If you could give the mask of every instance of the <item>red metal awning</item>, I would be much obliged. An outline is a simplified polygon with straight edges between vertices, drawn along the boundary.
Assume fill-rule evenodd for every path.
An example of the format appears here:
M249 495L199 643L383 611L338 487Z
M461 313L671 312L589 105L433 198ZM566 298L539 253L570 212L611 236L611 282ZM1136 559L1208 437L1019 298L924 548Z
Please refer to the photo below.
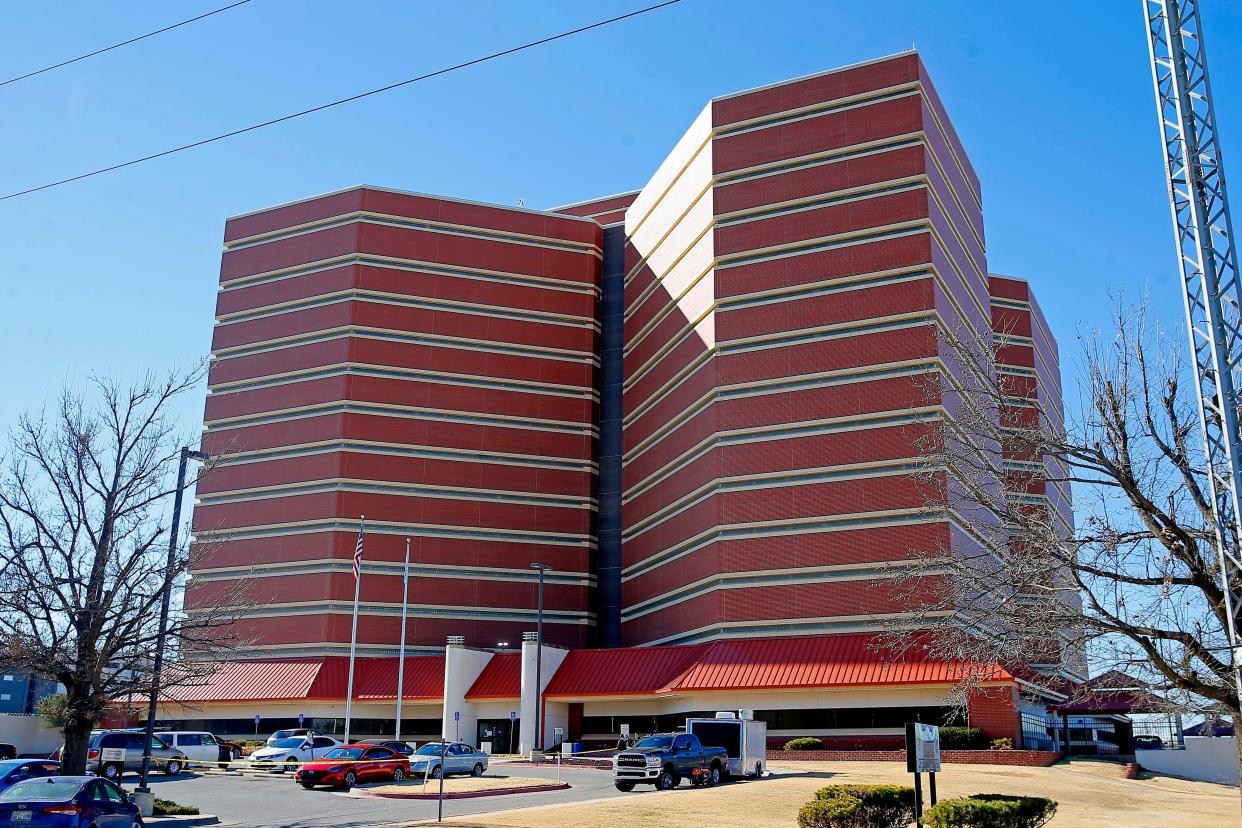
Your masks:
M348 675L348 659L343 657L327 657L318 659L271 659L225 662L211 675L187 684L168 688L163 694L168 700L185 703L248 701L341 700L346 695ZM367 658L357 660L355 667L355 698L371 700L396 699L397 658ZM445 661L443 656L407 657L403 693L405 699L442 699Z
M684 672L710 645L571 650L546 689L544 697L638 695L664 692L668 684Z
M469 701L496 699L516 699L520 697L521 666L521 654L517 651L494 654L465 695L465 699Z

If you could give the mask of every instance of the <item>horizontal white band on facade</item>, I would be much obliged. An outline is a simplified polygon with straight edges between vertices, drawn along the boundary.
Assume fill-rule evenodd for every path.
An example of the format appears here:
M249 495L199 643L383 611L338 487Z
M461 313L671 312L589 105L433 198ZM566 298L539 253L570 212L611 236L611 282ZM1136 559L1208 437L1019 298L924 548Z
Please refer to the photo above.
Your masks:
M732 312L839 294L897 284L938 278L935 268L927 265L851 274L840 277L757 291L720 298L717 303L718 312Z
M521 393L571 397L594 400L598 398L598 392L592 388L501 378L493 378L474 375L404 368L355 362L341 362L299 370L261 375L256 378L209 384L208 389L211 394L220 394L261 389L320 379L354 376L480 388Z
M926 327L937 324L938 314L933 310L926 310L888 316L877 316L809 328L793 329L750 337L717 341L716 348L718 353L724 355L795 346L803 344L849 338L879 333Z
M585 459L565 458L543 455L530 455L480 450L362 440L324 440L257 450L223 454L215 461L218 466L236 465L328 453L350 452L463 462L526 466L576 472L593 472L596 467L594 461Z
M226 242L225 252L237 251L339 227L364 224L390 227L527 246L600 257L601 253L598 245L543 236L396 215L366 210L357 210Z
M463 527L428 523L366 520L366 534L375 534L428 537L585 548L595 548L595 542L591 535L582 533L531 532L498 528ZM360 522L346 518L330 518L323 520L295 521L221 529L199 529L194 532L194 539L205 542L223 542L309 534L342 532L357 535Z
M219 327L270 318L350 302L364 303L508 320L599 331L599 322L592 318L574 315L428 297L408 295L362 288L347 288L288 301L280 302L216 316Z
M704 456L715 448L754 444L776 440L788 440L862 431L901 425L911 425L935 421L944 416L944 410L937 406L926 406L913 409L889 410L864 414L812 420L786 422L715 432L661 466L645 477L625 489L622 502L626 503L639 496Z
M210 567L192 570L190 575L193 582L228 581L315 574L352 574L352 561L348 559L329 558L223 567ZM433 564L410 561L410 578L431 578L457 580L479 580L538 583L539 573L529 568L491 567ZM543 572L545 583L589 587L597 583L597 577L592 573L554 569ZM364 559L359 566L363 575L402 577L404 569L403 561L378 561Z
M702 578L624 607L621 616L623 622L648 615L721 590L744 589L779 586L818 585L864 581L886 580L907 575L909 567L918 562L913 559L823 566L810 566L720 573ZM949 574L948 568L939 569L920 565L918 572L920 577Z
M232 430L327 416L350 415L370 416L441 422L492 428L506 428L537 431L575 436L597 436L599 429L592 423L577 423L566 421L410 406L388 403L355 401L317 403L230 417L213 418L205 420L205 431Z
M234 618L241 620L311 615L353 615L353 602L349 600L276 603L272 602L259 607L225 607L213 609L212 612L223 612ZM459 606L409 603L407 616L412 619L450 618L459 620L536 622L537 609L515 608L495 608L488 610ZM555 610L544 608L543 623L588 625L594 617L594 612ZM401 616L403 607L400 603L360 601L358 617ZM197 612L193 608L185 611L191 618Z
M334 492L343 492L392 495L410 497L457 500L486 503L498 503L578 510L594 510L596 506L594 498L518 491L423 484L352 478L326 478L300 481L286 484L198 493L197 498L201 505L216 505L227 503L248 502Z
M598 366L600 361L595 354L582 351L516 344L492 340L483 340L421 332L413 332L359 325L348 324L317 330L310 333L252 341L243 345L214 349L211 355L217 362L262 353L267 353L340 339L370 340L412 345L559 361Z
M599 287L595 284L569 279L472 267L468 267L408 258L365 253L347 253L248 275L234 277L220 282L219 293L225 293L349 266L359 266L501 284L518 287L599 296Z
M632 540L715 496L734 492L817 485L825 483L852 481L885 477L910 477L926 467L916 457L870 463L843 464L836 466L804 468L777 472L764 472L746 475L720 476L690 492L625 529L622 533L623 542Z
M774 619L759 621L737 621L709 624L649 641L644 646L692 644L738 638L891 632L903 622L924 625L936 617L947 620L951 613L943 611L930 611L925 613L893 613Z
M856 203L898 194L927 190L929 185L925 175L914 175L825 191L817 194L751 206L742 209L715 215L716 227L727 228L833 206Z
M622 569L622 583L646 575L658 568L674 562L715 542L857 530L865 528L880 528L948 522L948 515L929 515L928 511L922 507L874 512L841 513L833 515L716 525L675 544L662 549Z

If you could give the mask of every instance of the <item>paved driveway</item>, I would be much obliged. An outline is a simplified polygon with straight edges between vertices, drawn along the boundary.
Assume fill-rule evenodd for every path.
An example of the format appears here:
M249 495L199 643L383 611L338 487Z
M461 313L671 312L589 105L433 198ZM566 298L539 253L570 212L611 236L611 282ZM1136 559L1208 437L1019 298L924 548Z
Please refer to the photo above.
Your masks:
M437 801L369 799L348 796L324 789L303 790L288 776L264 777L187 776L174 779L158 775L151 777L151 787L157 796L200 808L205 813L217 814L222 821L257 828L372 828L399 825L436 816ZM574 802L624 795L614 789L609 771L590 769L561 769L561 779L573 786L569 790L458 800L444 800L445 817L485 813L504 809ZM556 779L556 767L493 764L487 775L535 776ZM128 775L121 783L128 789L137 784L136 778Z

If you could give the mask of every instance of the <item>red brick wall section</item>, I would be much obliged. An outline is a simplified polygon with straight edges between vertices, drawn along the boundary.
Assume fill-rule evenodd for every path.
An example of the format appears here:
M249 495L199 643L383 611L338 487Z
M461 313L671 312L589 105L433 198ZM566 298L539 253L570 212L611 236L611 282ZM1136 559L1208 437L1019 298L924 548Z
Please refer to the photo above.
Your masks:
M948 764L985 764L1036 767L1046 767L1052 765L1064 757L1064 753L1049 751L1023 750L989 750L983 751L949 750L942 752L942 762ZM899 750L798 751L768 750L767 757L769 762L796 761L905 761L905 749Z
M1022 734L1020 709L1017 686L1012 684L1004 686L978 688L971 692L968 702L968 716L970 726L981 728L989 740L1005 737L1012 739L1014 747L1022 747Z

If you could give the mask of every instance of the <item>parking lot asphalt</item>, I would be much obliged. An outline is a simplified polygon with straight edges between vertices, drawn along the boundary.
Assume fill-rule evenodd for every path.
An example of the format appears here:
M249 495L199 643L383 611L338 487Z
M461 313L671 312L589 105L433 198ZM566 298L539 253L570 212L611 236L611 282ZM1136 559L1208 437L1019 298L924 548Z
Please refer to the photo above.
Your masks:
M151 776L151 787L156 796L199 808L203 812L217 815L222 822L262 828L387 828L436 817L436 800L398 800L356 797L325 789L303 790L289 775L253 776L186 775L175 778ZM517 808L578 802L609 797L640 795L617 792L607 770L562 768L561 779L573 786L566 790L444 801L444 817L461 816ZM487 775L497 775L556 778L557 768L493 763ZM120 781L128 791L138 783L136 777L129 775ZM433 783L428 784L428 793L436 790Z

